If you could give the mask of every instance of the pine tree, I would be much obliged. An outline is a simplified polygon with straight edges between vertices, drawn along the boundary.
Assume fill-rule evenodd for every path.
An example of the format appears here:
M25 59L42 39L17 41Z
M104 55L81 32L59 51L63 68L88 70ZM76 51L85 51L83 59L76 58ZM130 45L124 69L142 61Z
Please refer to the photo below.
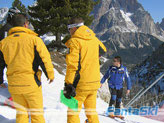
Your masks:
M86 25L90 25L92 23L93 17L94 16L90 16L91 11L92 11L95 4L97 4L98 3L92 0L45 0L37 0L37 4L34 6L29 7L29 13L32 18L31 23L32 23L34 27L36 32L40 35L50 32L51 32L56 36L56 40L57 42L61 41L61 34L68 34L67 25L71 17L82 17L84 20Z
M71 4L71 8L72 10L69 16L72 17L82 17L84 19L85 23L85 25L89 25L87 26L91 25L92 22L94 18L90 14L93 9L94 6L99 3L100 0L95 1L93 0L69 0Z
M20 0L14 0L13 4L12 2L12 7L17 7L21 12L26 13L26 8L22 3Z

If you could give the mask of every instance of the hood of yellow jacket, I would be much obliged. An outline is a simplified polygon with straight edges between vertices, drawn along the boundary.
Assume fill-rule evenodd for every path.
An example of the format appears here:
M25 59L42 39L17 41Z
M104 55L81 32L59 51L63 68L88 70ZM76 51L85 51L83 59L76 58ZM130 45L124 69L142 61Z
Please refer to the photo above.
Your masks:
M38 34L31 30L27 28L23 27L14 27L9 30L9 35L11 35L16 32L23 32L37 36L38 36Z
M91 40L94 36L95 38L95 33L89 28L87 26L83 25L84 26L79 27L72 36L71 38L79 38L83 39L87 41Z
M88 27L84 25L80 27L74 32L74 33L71 37L65 44L68 48L69 46L70 39L74 38L78 38L82 39L86 41L91 41L91 38L92 40L94 36L95 38L95 33Z

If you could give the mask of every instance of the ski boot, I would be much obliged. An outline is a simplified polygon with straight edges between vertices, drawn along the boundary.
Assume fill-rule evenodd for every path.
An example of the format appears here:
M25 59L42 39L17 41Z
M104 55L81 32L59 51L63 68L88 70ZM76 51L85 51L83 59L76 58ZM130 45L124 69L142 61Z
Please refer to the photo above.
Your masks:
M106 116L113 116L114 114L114 110L116 109L112 106L108 107L107 111L105 113Z
M110 112L108 116L111 118L115 118L115 116L113 112Z
M119 118L123 120L124 120L124 116L120 115L115 115L115 117Z

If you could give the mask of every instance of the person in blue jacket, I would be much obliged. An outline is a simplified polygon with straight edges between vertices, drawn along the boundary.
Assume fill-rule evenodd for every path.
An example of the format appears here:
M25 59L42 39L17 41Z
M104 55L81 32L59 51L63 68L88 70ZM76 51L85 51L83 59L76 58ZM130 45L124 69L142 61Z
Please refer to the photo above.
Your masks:
M123 87L123 83L125 79L127 83L127 90L126 94L128 95L130 93L131 85L131 81L129 76L128 71L126 67L122 65L121 57L119 56L115 56L117 57L114 57L113 61L113 65L109 67L109 68L103 77L101 81L101 84L105 83L106 79L108 79L108 84L111 95L111 97L108 109L108 113L109 113L111 109L112 110L115 103L116 102L115 108L119 108L120 110L121 99L122 101ZM108 114L106 115L110 115L114 116L113 112L112 114Z

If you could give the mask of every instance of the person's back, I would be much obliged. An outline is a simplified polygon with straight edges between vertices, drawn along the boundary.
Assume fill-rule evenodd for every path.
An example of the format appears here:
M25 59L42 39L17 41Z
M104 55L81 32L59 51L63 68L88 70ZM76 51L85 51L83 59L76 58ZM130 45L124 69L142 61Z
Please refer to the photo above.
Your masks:
M79 56L75 58L75 57L71 59L74 60L78 60L79 64L79 69L78 69L80 76L80 78L77 84L77 88L84 90L95 90L99 88L100 84L100 73L99 56L99 46L100 42L95 36L94 32L86 26L84 25L80 27L77 30L68 42L68 46L69 44L69 42L74 42L74 45L77 45L79 53ZM68 64L70 61L69 59L69 62L66 58ZM69 58L68 56L67 58ZM76 49L76 46L75 47ZM67 81L67 78L66 79Z
M19 105L16 105L17 114L16 119L16 123L27 123L29 120L28 112L30 111L31 118L31 122L34 123L45 123L43 113L43 101L41 81L41 70L40 72L39 67L40 65L42 69L46 75L48 79L52 82L54 78L54 73L53 66L51 60L50 55L44 43L32 30L28 29L28 24L29 24L28 20L24 14L15 14L12 21L14 27L9 30L9 36L1 41L0 44L0 82L4 83L3 82L3 70L6 65L7 69L7 73L8 85L9 92L10 92L14 102ZM37 109L35 110L30 110L32 109ZM22 108L22 106L24 107L26 108Z
M69 25L68 26L69 31L71 35L71 39L70 40L66 42L66 45L69 49L69 54L67 54L66 59L67 67L65 81L64 94L66 98L70 98L71 96L75 96L75 99L78 100L78 112L73 112L73 111L69 109L68 112L67 119L67 123L80 123L79 114L83 103L85 108L87 117L89 122L99 123L98 115L97 114L96 109L96 105L97 91L100 86L100 75L99 54L99 49L100 45L104 50L106 50L105 46L96 38L94 32L86 26L85 26L82 18L72 18Z
M26 33L30 31L30 30L23 27L14 27L16 28L12 28L9 33L9 36L3 40L1 42L2 47L1 48L4 55L4 59L6 64L7 64L7 73L9 85L9 91L15 91L15 89L17 89L17 93L25 93L30 91L30 89L34 88L37 86L35 81L34 78L33 64L35 53L34 48L37 40L41 41L42 43L42 40L37 37L35 33L33 33L33 35L31 30L31 34ZM29 86L29 88L25 87L23 90L23 87L20 89L16 88L15 85L21 86ZM21 32L19 31L20 29L21 31Z

